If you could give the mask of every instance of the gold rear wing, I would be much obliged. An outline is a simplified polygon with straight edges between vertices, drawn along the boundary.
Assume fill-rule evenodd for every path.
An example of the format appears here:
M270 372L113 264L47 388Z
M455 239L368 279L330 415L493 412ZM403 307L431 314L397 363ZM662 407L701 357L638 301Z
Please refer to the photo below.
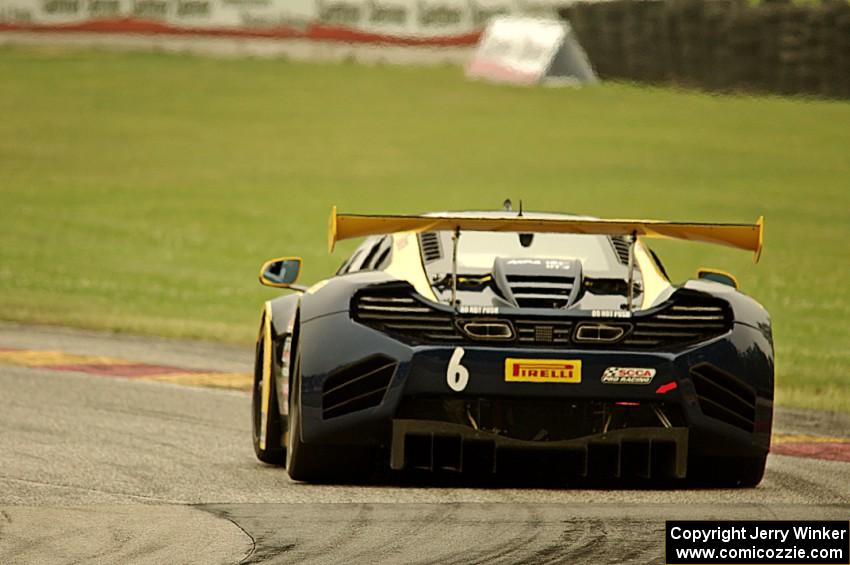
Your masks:
M330 252L337 241L368 236L405 232L448 231L456 230L531 233L563 233L620 236L634 235L652 238L670 238L716 244L754 252L754 263L759 260L763 243L764 218L760 216L754 224L693 223L650 220L558 219L545 219L521 216L504 218L445 216L372 215L338 214L334 206L330 218L328 241Z

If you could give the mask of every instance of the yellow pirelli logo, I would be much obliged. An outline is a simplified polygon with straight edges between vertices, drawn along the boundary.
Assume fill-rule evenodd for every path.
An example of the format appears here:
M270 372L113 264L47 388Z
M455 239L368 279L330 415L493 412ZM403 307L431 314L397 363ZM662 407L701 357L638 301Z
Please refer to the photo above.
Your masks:
M581 360L535 359L524 359L506 358L505 363L505 381L514 382L581 383Z

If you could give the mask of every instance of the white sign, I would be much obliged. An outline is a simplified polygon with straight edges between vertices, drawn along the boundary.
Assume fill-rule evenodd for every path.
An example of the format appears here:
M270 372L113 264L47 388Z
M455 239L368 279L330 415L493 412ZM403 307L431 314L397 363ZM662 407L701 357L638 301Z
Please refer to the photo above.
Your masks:
M475 54L467 69L467 77L520 84L536 84L550 78L568 79L575 83L596 81L595 75L568 22L552 19L506 16L500 16L492 19L485 30Z

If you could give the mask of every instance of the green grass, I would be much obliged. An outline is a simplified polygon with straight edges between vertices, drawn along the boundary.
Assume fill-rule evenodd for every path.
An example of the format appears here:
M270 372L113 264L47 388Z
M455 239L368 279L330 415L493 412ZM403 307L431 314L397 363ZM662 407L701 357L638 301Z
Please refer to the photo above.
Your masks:
M247 343L254 337L262 301L276 294L256 284L257 267L267 256L302 254L307 282L328 276L354 244L341 245L333 257L326 253L326 220L333 203L343 211L412 213L437 209L496 208L504 198L523 199L526 209L580 212L610 217L642 217L683 220L752 221L760 214L766 215L766 246L761 263L754 266L748 253L700 244L664 242L657 245L674 279L685 279L703 265L727 269L738 275L744 290L758 298L774 315L780 401L800 406L850 411L850 283L850 103L722 96L610 83L582 89L527 89L467 82L458 68L367 67L350 64L296 64L283 61L220 60L168 55L2 49L0 57L0 318Z

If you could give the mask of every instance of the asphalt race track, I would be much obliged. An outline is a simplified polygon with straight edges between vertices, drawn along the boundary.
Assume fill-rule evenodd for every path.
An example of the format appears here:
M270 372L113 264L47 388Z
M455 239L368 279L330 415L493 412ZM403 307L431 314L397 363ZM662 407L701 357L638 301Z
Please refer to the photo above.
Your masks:
M249 397L245 392L195 387L0 363L0 563L619 563L662 563L664 519L732 519L850 518L850 461L772 455L763 485L751 490L627 490L449 486L410 483L362 486L315 486L291 482L282 470L260 464L250 446ZM0 324L0 348L59 350L79 354L116 356L141 362L229 372L249 370L252 353L245 349ZM839 443L850 437L850 417L780 409L775 431L814 437L829 436Z

